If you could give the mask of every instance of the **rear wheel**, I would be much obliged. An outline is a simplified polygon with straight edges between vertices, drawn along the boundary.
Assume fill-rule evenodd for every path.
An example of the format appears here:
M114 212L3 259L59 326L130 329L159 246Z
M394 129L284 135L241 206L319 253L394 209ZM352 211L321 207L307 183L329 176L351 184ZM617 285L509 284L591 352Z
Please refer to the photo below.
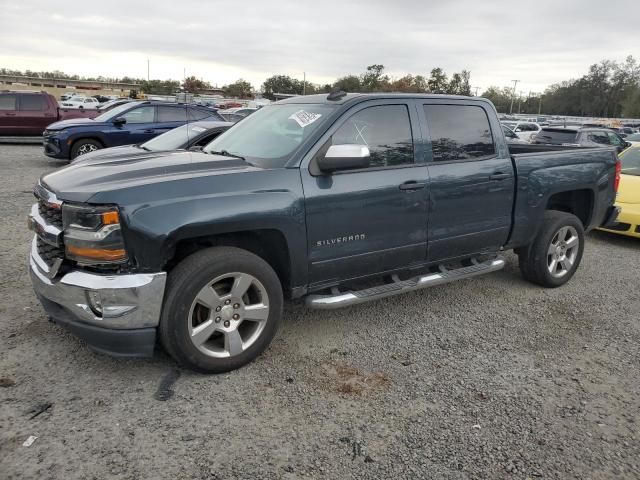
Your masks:
M524 278L532 282L543 286L552 288L561 286L570 280L580 264L584 248L584 231L581 221L574 215L558 211L546 211L544 215L543 226L532 244L525 248L518 251L520 268Z
M236 369L253 360L265 350L277 332L281 321L283 299L281 285L275 272L263 259L249 252L234 247L214 247L194 254L184 260L170 273L160 326L160 339L166 350L182 365L201 372L220 373Z
M75 142L71 150L71 159L74 159L78 157L92 152L104 148L98 141L89 139L82 139Z

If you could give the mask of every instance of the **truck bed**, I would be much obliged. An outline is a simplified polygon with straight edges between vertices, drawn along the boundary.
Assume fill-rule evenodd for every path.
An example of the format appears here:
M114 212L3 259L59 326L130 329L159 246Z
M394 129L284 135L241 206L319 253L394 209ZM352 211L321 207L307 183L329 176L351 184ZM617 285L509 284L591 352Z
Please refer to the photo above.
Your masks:
M580 208L587 212L582 219L586 230L600 226L607 214L608 207L614 203L615 197L614 184L617 153L615 147L585 147L542 145L509 145L511 156L517 180L513 213L513 225L508 247L515 248L528 244L536 233L533 229L541 224L543 214L548 205L559 201L553 196L560 192L573 191L571 198L562 198L561 202L576 202Z

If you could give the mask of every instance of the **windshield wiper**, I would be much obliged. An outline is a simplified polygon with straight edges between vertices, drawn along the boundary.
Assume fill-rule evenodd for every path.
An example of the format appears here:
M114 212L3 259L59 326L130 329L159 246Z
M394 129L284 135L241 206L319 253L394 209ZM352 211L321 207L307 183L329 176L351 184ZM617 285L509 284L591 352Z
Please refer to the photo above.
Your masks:
M226 150L222 150L220 151L210 151L205 153L207 153L225 156L227 157L236 158L245 161L247 160L244 157L234 154L231 153Z

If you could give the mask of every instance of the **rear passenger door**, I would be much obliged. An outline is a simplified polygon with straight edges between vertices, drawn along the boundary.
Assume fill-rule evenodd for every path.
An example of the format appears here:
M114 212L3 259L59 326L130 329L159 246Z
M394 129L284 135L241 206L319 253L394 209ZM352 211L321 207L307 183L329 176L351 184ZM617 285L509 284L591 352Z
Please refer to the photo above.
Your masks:
M301 170L305 199L310 282L314 287L335 284L343 280L379 273L413 265L424 265L426 254L426 236L428 177L422 155L414 149L415 143L421 144L416 107L412 101L368 101L353 107L334 123L317 146L310 163L332 145L353 144L368 146L372 160L368 168L341 171L331 174L313 173L313 168L303 164Z
M515 180L511 160L505 148L498 148L495 138L502 134L494 112L486 110L484 102L468 103L445 100L431 100L423 102L421 112L424 116L426 127L425 135L430 145L431 158L429 163L430 195L428 258L430 262L456 258L486 252L495 252L507 241L511 225Z
M176 127L184 125L187 121L187 113L188 107L185 105L166 106L160 105L157 108L157 119L155 125L153 126L154 136L164 133Z
M47 110L46 98L40 94L21 94L18 98L19 109L18 122L24 135L30 135L37 136L41 135L47 126L55 121L53 113Z

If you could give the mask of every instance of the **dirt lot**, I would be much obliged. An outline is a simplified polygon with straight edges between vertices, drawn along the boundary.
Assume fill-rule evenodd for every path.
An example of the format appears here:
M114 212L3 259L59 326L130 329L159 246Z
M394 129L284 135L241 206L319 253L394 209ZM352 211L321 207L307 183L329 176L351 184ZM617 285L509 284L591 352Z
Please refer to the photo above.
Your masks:
M88 479L371 478L636 478L640 476L640 242L598 232L589 235L582 267L567 287L545 291L521 280L515 257L509 253L507 269L491 275L335 312L314 312L295 304L286 307L284 328L264 356L244 369L223 376L206 376L179 370L163 352L148 360L120 360L92 353L85 345L59 327L48 323L32 292L27 271L30 235L24 218L33 199L31 190L38 176L60 166L44 157L39 146L0 146L0 198L2 202L0 272L0 477L4 479ZM30 447L22 445L31 434L38 437Z

